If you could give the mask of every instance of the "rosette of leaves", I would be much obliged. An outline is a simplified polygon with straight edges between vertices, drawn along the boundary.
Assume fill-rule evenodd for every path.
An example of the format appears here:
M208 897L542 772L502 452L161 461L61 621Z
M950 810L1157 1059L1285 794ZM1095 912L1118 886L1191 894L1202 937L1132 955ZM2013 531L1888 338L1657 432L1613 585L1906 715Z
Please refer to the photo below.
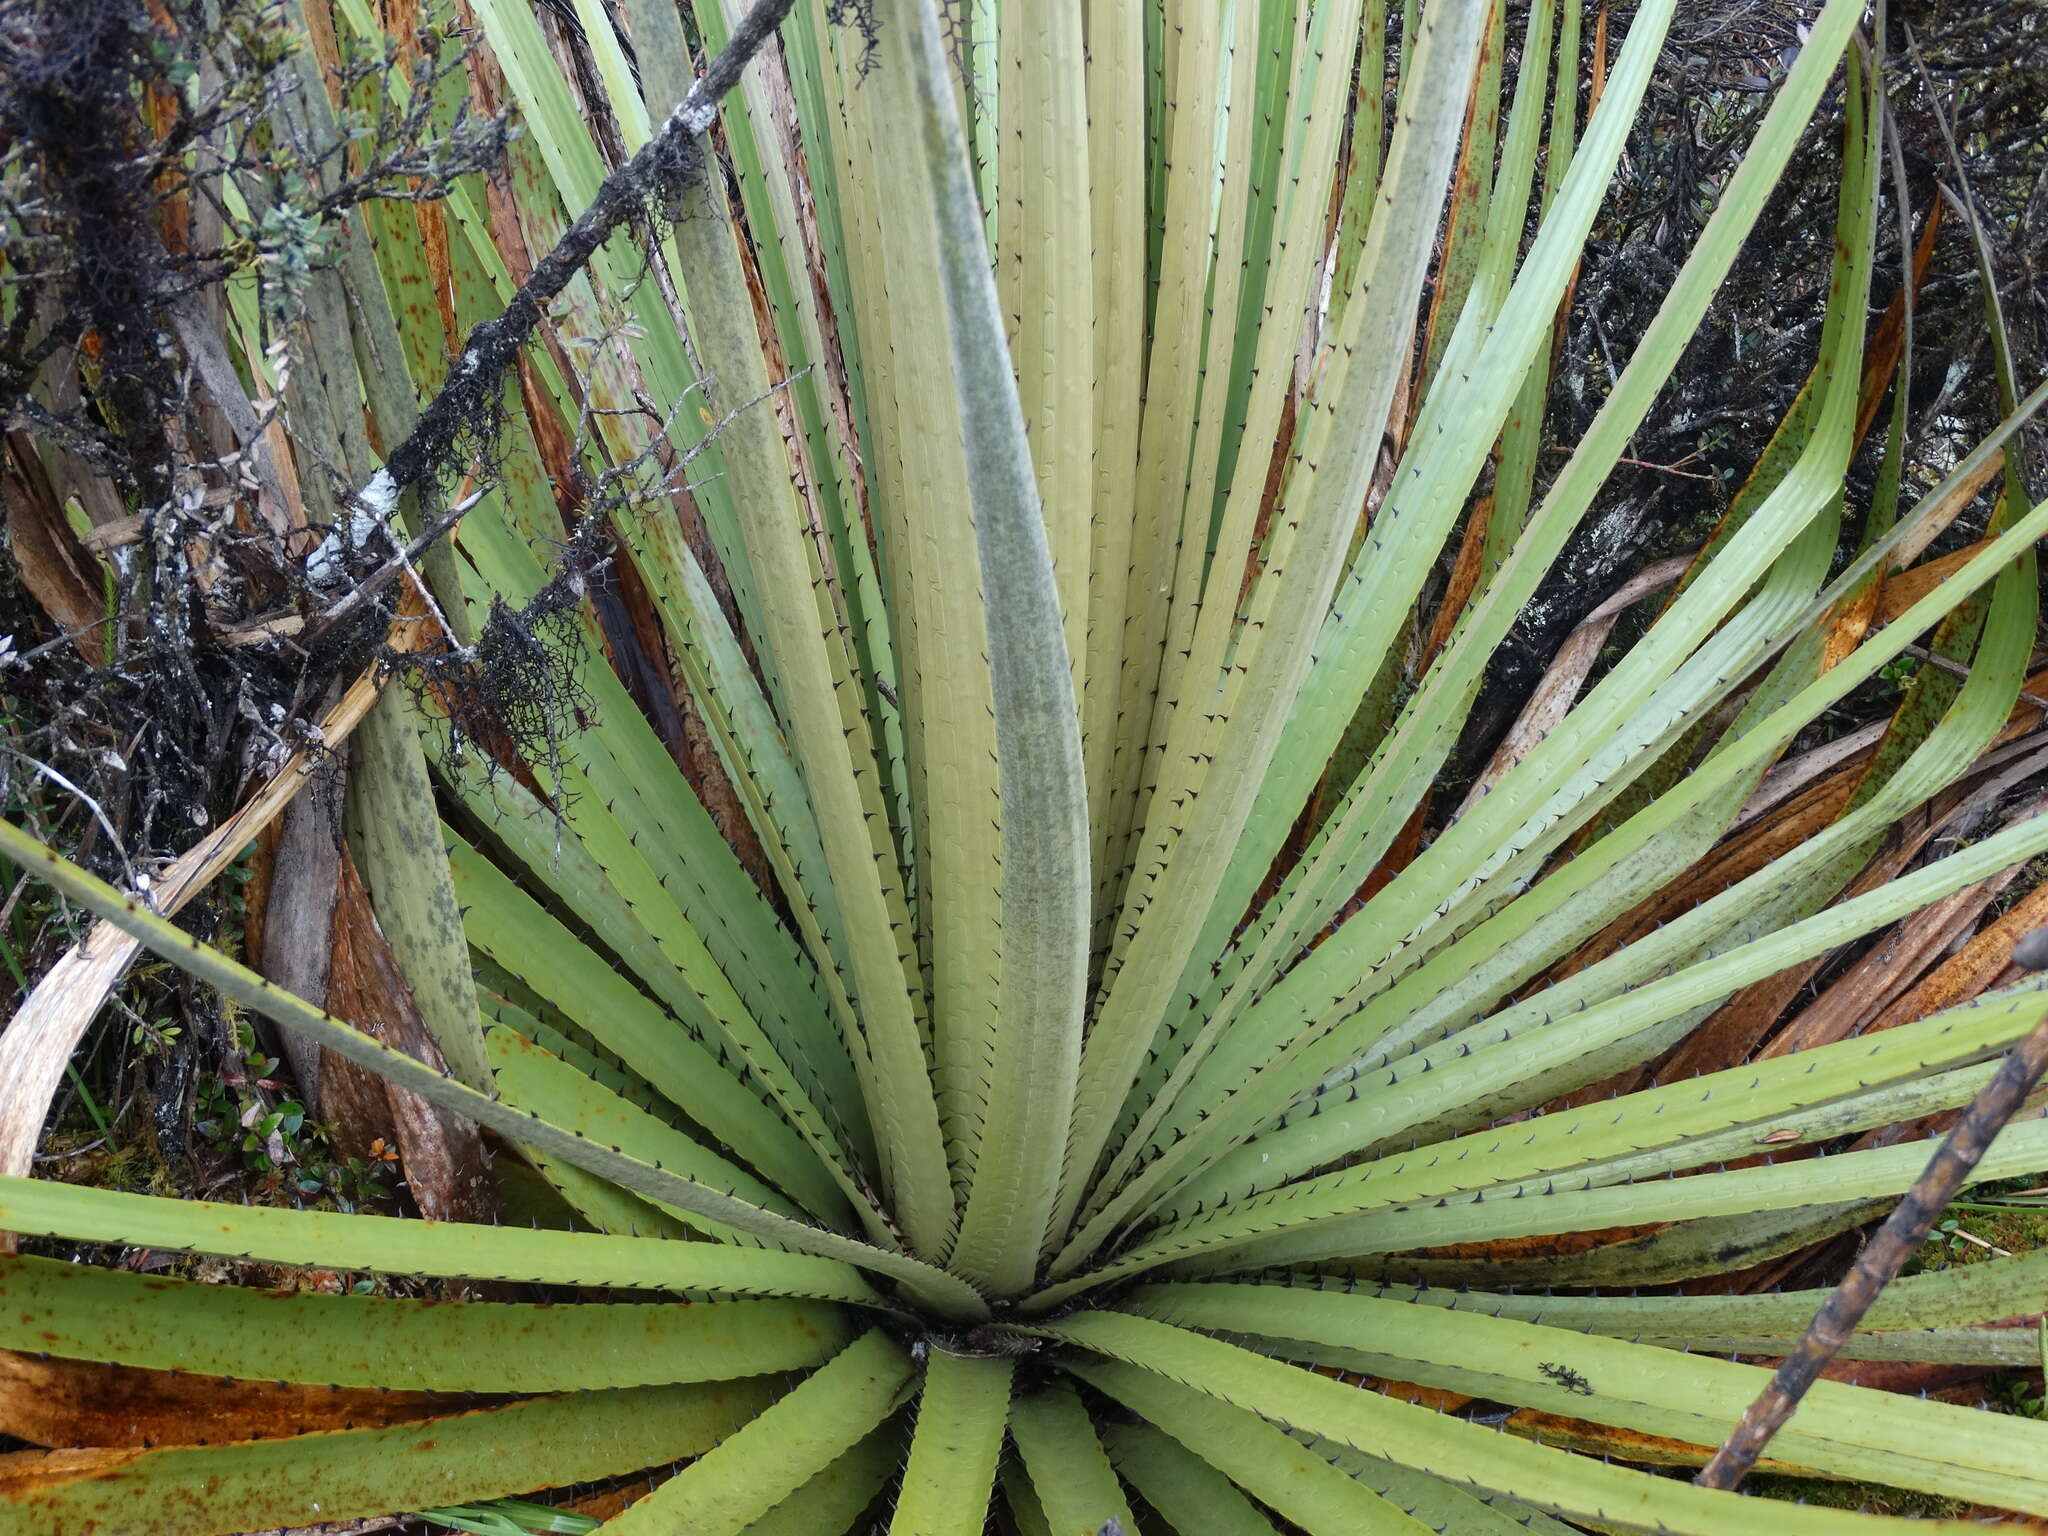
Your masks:
M0 1269L0 1347L153 1371L401 1394L412 1416L241 1443L31 1454L0 1466L0 1529L212 1534L487 1500L680 1464L607 1532L1209 1532L1836 1531L1888 1519L1729 1495L1500 1429L1505 1409L1538 1410L1602 1446L1712 1447L1791 1344L1817 1298L1668 1290L1841 1232L1908 1188L1929 1145L1844 1142L1964 1105L2048 1004L2028 983L1868 1035L1609 1097L1574 1092L1661 1060L1728 999L2048 849L2048 818L2028 819L1838 900L1892 826L1973 768L2015 711L2034 630L2034 543L2048 519L2007 484L1986 536L1922 580L1884 586L1984 482L2001 436L1912 498L1890 476L1841 569L1844 472L1897 356L1867 339L1883 146L1857 2L1828 0L1653 326L1555 474L1536 470L1554 326L1674 8L1644 0L1581 123L1579 7L1535 0L1516 23L1476 0L1240 0L1232 5L807 0L723 108L712 177L598 255L563 297L497 443L499 480L458 532L461 599L479 615L542 589L561 475L597 485L672 434L704 537L685 537L674 477L603 505L717 767L686 776L589 626L576 681L595 708L549 763L438 749L440 838L365 837L362 856L462 910L378 899L450 1071L433 1070L275 987L9 829L0 849L247 1007L490 1131L560 1195L556 1227L485 1226L160 1199L24 1179L0 1182L0 1225L17 1232L337 1270L552 1288L553 1304L263 1292L17 1257ZM1488 661L1616 467L1831 85L1844 93L1840 170L1834 267L1813 381L1655 623L1447 809L1434 798ZM720 45L737 4L627 5L640 74L588 2L572 75L522 0L482 0L482 58L525 124L505 184L457 190L446 219L372 230L390 293L438 273L463 324L481 317L682 93L689 44ZM1827 1381L1772 1445L1788 1468L2048 1515L2048 1432L2039 1424ZM1709 892L1696 875L1800 731L1927 635L1966 676L1926 667L1849 792ZM1914 1277L1889 1291L1846 1353L1862 1359L2025 1365L2032 1332L1980 1325L2040 1308L2040 1256ZM1984 1179L2048 1168L2048 1122L2023 1116L1987 1154ZM412 306L402 352L430 391L449 340ZM428 741L448 735L431 694L411 707ZM1661 926L1615 926L1680 889Z

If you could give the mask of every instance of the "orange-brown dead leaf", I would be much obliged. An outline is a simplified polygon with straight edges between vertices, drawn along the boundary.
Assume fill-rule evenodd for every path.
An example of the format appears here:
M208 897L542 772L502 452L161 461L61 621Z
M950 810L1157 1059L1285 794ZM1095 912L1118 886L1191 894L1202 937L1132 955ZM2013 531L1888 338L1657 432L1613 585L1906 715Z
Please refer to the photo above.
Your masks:
M370 1427L427 1418L476 1406L468 1396L238 1380L112 1365L0 1350L0 1431L36 1445L53 1448L133 1448L214 1445L322 1431Z
M1879 1011L1902 996L1922 973L1976 924L1984 910L2020 873L2016 867L1953 893L1897 925L1796 1017L1758 1054L1764 1060L1846 1039L1861 1032Z
M1494 496L1490 493L1480 498L1470 514L1445 593L1433 617L1419 662L1418 673L1427 669L1447 643L1475 588L1482 566L1486 539L1494 505Z
M459 321L454 308L454 293L445 210L439 201L418 201L412 204L451 356L459 353L462 343Z
M1771 1032L1779 1019L1828 959L1824 954L1745 988L1707 1018L1657 1069L1651 1081L1667 1084L1744 1062ZM1899 875L1935 831L1933 819L1923 810L1903 823L1843 893L1844 898L1870 891Z
M1500 67L1494 56L1499 47L1495 32L1499 0L1490 0L1479 53L1475 56L1472 75L1474 86L1467 94L1458 161L1453 174L1449 221L1440 255L1462 237L1467 240L1473 237L1468 223L1474 216L1474 200L1484 194L1492 179L1494 146L1490 141L1483 155L1473 133L1481 112L1498 113L1498 103L1476 84L1486 78L1489 67ZM1442 280L1440 266L1438 279L1433 285L1424 328L1424 341L1419 357L1432 360L1438 356L1438 325L1455 323L1458 315L1441 312L1447 286Z
M1643 1465L1660 1466L1702 1466L1709 1459L1711 1449L1675 1439L1524 1408L1511 1415L1503 1425L1509 1433L1547 1445ZM1756 1464L1759 1471L1800 1476L1818 1476L1796 1464L1765 1457Z
M1620 917L1564 959L1543 978L1540 986L1550 986L1584 969L1724 891L1807 840L1834 820L1847 800L1851 785L1845 780L1827 780L1806 789L1735 836L1726 839L1675 880Z
M1962 1004L2018 976L2010 964L2011 947L2021 936L2048 923L2048 882L2037 887L1978 934L1871 1024L1870 1031L1889 1029Z
M1833 1360L1823 1370L1822 1379L1898 1394L1937 1396L1951 1393L1954 1397L1974 1400L1982 1394L1972 1388L1995 1373L1993 1367L1934 1362ZM1781 1361L1770 1358L1759 1363L1775 1369Z
M666 1475L641 1477L618 1486L582 1494L562 1500L556 1507L602 1521L609 1520L652 1492L666 1480Z
M1894 295L1866 345L1855 437L1859 445L1868 434L1903 354L1905 311L1902 293ZM1937 197L1931 202L1914 250L1911 279L1916 297L1935 250L1945 212L1945 204Z
M1990 541L1986 539L1887 576L1877 593L1870 621L1881 625L1891 623L1954 572L1983 551Z
M0 497L4 497L9 544L24 587L59 628L66 632L82 657L96 668L104 663L106 652L106 601L100 563L88 553L66 520L47 481L39 474L31 478L18 473L19 456L9 453L10 462L0 473Z
M1866 346L1853 444L1860 448L1882 405L1903 352L1905 297L1903 290L1894 294ZM1855 646L1870 625L1874 609L1868 590L1851 599L1836 613L1823 646L1822 671L1832 668ZM1915 250L1912 278L1915 295L1923 279L1942 220L1938 202L1925 222ZM1732 513L1723 517L1696 557L1696 571L1720 545ZM1810 378L1772 436L1774 447L1813 385ZM1948 520L1970 499L1967 495L1945 510ZM1870 584L1873 590L1881 584L1874 579ZM1912 558L1900 553L1899 560Z
M323 1108L334 1122L337 1144L352 1155L365 1157L378 1139L397 1142L408 1184L423 1215L440 1220L489 1220L491 1183L476 1126L329 1053L323 1061ZM328 986L328 1011L352 1021L385 1044L439 1069L444 1064L419 1014L412 993L385 938L353 861L344 849L339 869Z
M1916 508L1916 526L1892 552L1890 563L1895 570L1908 567L1970 504L1981 491L2003 473L2004 454L1994 453L1963 478L1932 508Z
M1351 1374L1327 1367L1314 1367L1316 1373L1346 1381L1355 1380L1360 1389L1380 1392L1399 1402L1429 1408L1437 1412L1456 1412L1476 1400L1469 1395L1401 1380L1374 1377L1354 1378Z
M140 1450L89 1450L35 1450L0 1454L0 1507L28 1504L38 1496L77 1480L100 1478L143 1454Z
M1410 1256L1425 1256L1432 1259L1471 1262L1539 1261L1575 1256L1606 1247L1624 1245L1662 1232L1670 1223L1649 1224L1510 1238L1413 1250Z

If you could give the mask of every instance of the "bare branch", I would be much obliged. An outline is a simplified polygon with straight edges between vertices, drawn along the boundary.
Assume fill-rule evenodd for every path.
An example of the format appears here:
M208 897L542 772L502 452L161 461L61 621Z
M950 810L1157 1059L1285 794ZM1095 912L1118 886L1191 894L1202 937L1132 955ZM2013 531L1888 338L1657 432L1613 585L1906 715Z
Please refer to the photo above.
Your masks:
M2048 1069L2048 1018L2044 1018L2007 1056L1929 1161L1926 1169L1860 1255L1850 1273L1828 1297L1797 1344L1694 1481L1704 1488L1734 1490L1881 1294L1926 1239L1937 1218L1964 1185L1981 1158ZM2048 929L2040 929L2020 940L2013 950L2013 962L2032 970L2048 970Z

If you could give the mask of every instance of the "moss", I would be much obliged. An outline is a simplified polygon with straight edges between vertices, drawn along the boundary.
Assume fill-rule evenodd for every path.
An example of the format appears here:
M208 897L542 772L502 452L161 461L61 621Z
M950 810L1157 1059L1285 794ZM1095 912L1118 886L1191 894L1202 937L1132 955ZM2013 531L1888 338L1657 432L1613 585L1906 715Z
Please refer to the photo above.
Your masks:
M1852 1510L1888 1515L1955 1518L1966 1516L1972 1507L1960 1500L1866 1482L1833 1482L1774 1475L1755 1475L1745 1482L1744 1491L1755 1495L1819 1507Z

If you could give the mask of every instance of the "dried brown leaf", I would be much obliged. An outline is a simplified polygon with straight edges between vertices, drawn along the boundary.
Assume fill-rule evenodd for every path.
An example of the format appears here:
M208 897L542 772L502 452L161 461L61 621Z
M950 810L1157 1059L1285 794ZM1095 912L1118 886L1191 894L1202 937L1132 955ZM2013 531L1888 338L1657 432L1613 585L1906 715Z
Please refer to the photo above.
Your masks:
M493 1202L486 1158L476 1126L329 1054L321 1073L338 1142L350 1155L366 1156L379 1138L398 1146L407 1183L423 1215L436 1220L489 1221ZM421 1018L412 993L385 938L355 865L344 849L339 862L328 983L328 1010L389 1046L439 1069L445 1065Z
M85 549L42 478L20 476L12 466L0 473L0 497L4 497L9 545L24 587L57 626L67 633L83 658L94 667L104 665L106 638L102 630L108 615L100 563Z
M429 1393L223 1379L172 1371L150 1370L0 1350L0 1432L49 1448L132 1448L214 1445L322 1431L370 1427L422 1419L475 1406L474 1400Z

